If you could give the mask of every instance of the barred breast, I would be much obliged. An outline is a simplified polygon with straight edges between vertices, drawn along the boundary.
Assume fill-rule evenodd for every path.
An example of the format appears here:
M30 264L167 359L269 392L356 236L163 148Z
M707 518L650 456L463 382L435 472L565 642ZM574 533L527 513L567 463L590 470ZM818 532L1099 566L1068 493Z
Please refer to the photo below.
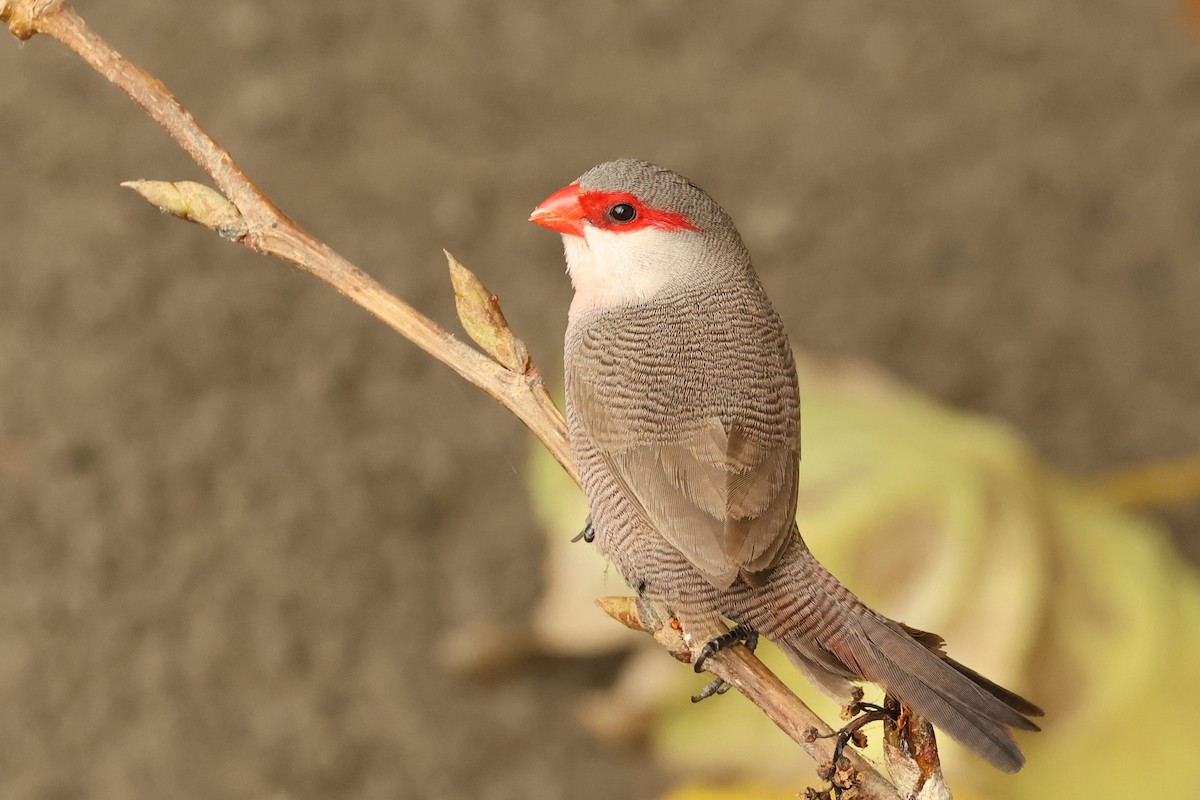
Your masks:
M602 310L570 324L565 349L567 412L572 442L597 536L596 545L618 565L628 582L674 597L698 593L717 603L712 584L681 549L649 526L630 496L645 487L623 485L619 473L630 452L645 454L666 471L687 469L671 460L672 448L681 442L693 444L713 422L745 439L747 452L784 454L780 458L794 462L799 450L799 400L793 359L783 326L752 273L744 280L717 287L688 287L652 303ZM776 475L758 475L778 497L774 524L785 526L772 560L784 551L794 512L795 468L784 462ZM676 475L690 500L702 501L706 475ZM655 471L645 466L639 476Z

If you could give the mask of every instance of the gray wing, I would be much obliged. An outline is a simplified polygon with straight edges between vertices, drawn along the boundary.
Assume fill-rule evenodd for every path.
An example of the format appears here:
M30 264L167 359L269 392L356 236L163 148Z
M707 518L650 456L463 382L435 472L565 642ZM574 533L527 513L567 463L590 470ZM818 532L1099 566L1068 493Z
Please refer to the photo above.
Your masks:
M799 459L798 435L773 442L748 427L713 417L687 422L668 435L661 431L648 443L631 437L619 411L596 402L591 392L583 391L576 398L584 428L601 453L618 487L649 525L681 552L716 588L728 588L741 574L750 581L773 565L777 557L796 534L794 525Z

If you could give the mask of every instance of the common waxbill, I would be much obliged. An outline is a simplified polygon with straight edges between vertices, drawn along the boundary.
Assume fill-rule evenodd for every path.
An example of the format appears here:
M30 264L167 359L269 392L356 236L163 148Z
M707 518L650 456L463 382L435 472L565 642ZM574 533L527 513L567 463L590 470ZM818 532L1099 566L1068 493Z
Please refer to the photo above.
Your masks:
M732 220L705 192L672 171L640 161L622 159L598 165L542 202L529 219L563 235L567 267L574 288L565 343L566 403L571 442L591 516L589 535L641 595L668 609L691 634L723 645L738 636L761 634L777 644L812 681L834 697L848 702L854 681L871 681L1001 770L1016 772L1025 761L1008 729L1039 730L1028 717L1042 715L1040 708L944 655L940 637L906 627L869 609L814 559L801 538L795 520L800 449L799 397L793 357L781 320L767 298ZM732 638L721 617L738 624Z

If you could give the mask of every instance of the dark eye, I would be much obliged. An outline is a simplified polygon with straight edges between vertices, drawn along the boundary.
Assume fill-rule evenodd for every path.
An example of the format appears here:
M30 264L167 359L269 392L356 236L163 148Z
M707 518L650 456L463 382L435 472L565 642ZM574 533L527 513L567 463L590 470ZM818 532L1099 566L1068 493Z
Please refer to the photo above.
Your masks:
M626 223L634 220L637 216L637 212L633 205L626 203L617 203L609 208L606 213L609 218L618 223Z

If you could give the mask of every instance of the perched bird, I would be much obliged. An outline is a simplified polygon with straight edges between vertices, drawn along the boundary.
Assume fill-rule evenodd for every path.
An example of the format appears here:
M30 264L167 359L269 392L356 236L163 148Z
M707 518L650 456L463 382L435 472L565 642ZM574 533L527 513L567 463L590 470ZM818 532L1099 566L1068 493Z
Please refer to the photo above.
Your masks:
M703 191L673 171L625 158L598 165L536 207L530 220L563 235L567 268L574 288L565 343L566 401L571 443L591 515L586 534L642 596L666 607L691 633L712 641L705 651L760 634L777 644L812 681L834 697L848 702L854 681L878 683L909 708L1003 771L1016 772L1025 761L1009 729L1036 731L1040 708L944 655L941 638L897 623L871 610L813 558L795 523L800 452L800 406L794 361L782 322L765 294L739 234L729 216ZM721 617L737 624L730 633Z

